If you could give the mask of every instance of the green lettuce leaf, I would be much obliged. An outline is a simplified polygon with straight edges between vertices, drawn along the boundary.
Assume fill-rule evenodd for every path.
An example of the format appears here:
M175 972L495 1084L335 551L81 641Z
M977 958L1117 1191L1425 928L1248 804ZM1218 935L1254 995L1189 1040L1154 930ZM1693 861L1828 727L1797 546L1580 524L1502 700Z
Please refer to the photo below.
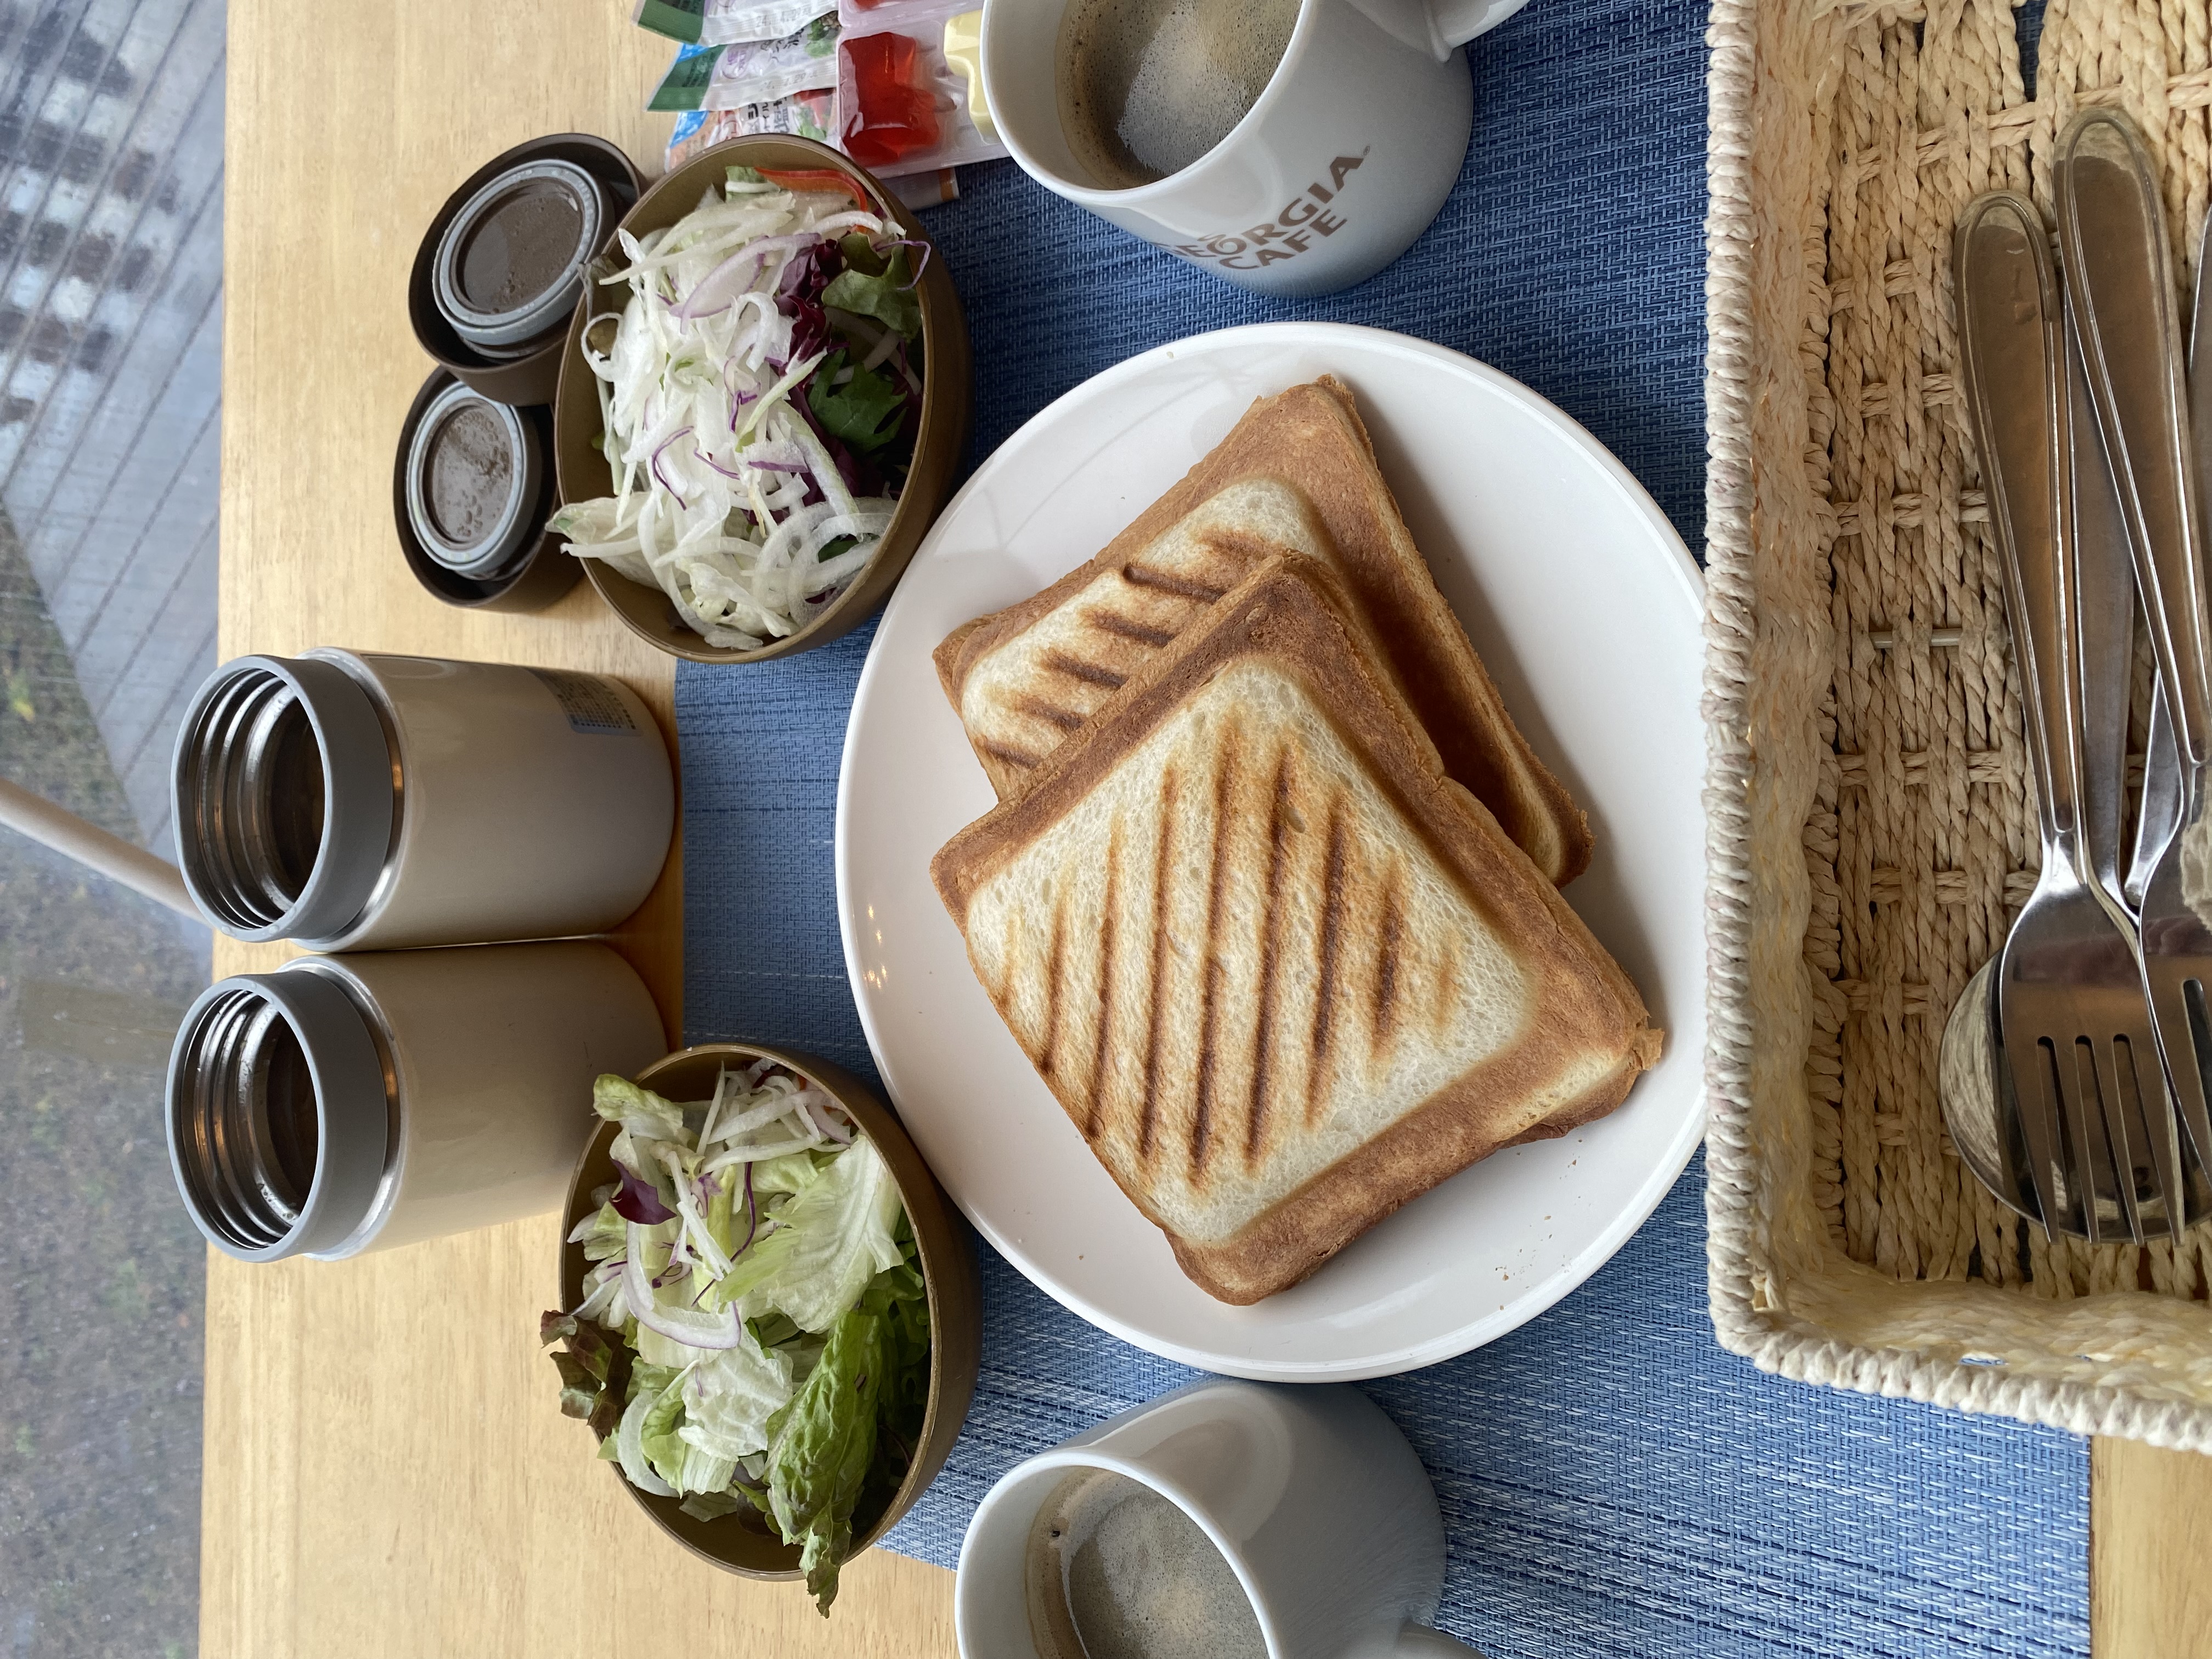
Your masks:
M700 1520L711 1520L752 1506L749 1499L738 1490L695 1492L678 1505L683 1512Z
M904 1216L896 1182L877 1148L863 1138L836 1156L813 1184L788 1199L778 1213L779 1227L740 1256L705 1298L712 1309L738 1302L747 1318L779 1309L805 1331L826 1332L857 1303L875 1275L904 1259L895 1232Z
M684 1129L684 1108L616 1074L601 1074L593 1084L593 1109L602 1118L619 1122L636 1138L643 1139L681 1140Z
M856 450L865 452L883 447L898 434L908 393L903 385L879 371L854 367L850 379L842 385L832 384L848 365L848 355L842 348L830 356L808 381L807 404L825 429Z
M717 1457L733 1461L769 1447L769 1420L791 1401L794 1389L792 1357L783 1351L763 1349L748 1331L736 1347L715 1352L687 1372L684 1386L686 1423L678 1431L684 1442Z
M878 1477L895 1485L903 1475L915 1452L927 1410L930 1352L930 1332L927 1296L911 1234L902 1220L903 1261L878 1275L861 1298L860 1308L883 1317L884 1373L880 1395Z
M604 1203L593 1213L573 1231L568 1242L582 1243L586 1260L596 1263L624 1255L627 1246L624 1219L615 1209L611 1202Z
M763 1200L775 1194L796 1194L805 1190L818 1180L822 1169L835 1159L817 1157L815 1152L801 1151L760 1162L752 1166L752 1184L757 1200Z
M821 298L823 306L876 319L910 341L918 338L921 329L921 308L904 246L894 251L879 272L872 273L849 265L823 288Z
M843 1315L832 1328L823 1357L778 1419L768 1469L769 1512L786 1542L799 1546L808 1588L825 1618L836 1593L839 1568L851 1549L853 1514L876 1455L878 1396L884 1369L882 1316L855 1309Z
M672 1381L645 1413L640 1428L641 1448L650 1468L681 1495L685 1490L683 1480L688 1447L678 1432L683 1421L684 1401L680 1380Z

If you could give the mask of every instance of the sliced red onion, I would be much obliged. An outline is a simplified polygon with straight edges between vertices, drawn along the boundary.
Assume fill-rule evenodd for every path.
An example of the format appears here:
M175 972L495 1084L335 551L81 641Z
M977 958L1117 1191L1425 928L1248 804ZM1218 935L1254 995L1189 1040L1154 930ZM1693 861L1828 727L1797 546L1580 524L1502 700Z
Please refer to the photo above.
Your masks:
M747 461L747 466L753 469L787 474L805 473L810 471L804 464L770 460Z
M816 233L805 232L757 238L720 264L701 280L682 303L672 309L672 314L685 321L725 311L750 288L752 278L771 252L784 249L795 249L824 240Z
M653 477L669 494L676 498L681 507L688 507L688 500L662 472L660 467L661 456L678 441L693 433L694 428L687 426L679 429L655 450L651 459L650 468Z
M621 1187L611 1200L617 1213L630 1224L655 1224L673 1218L676 1213L663 1202L656 1188L626 1166L617 1164Z
M916 239L900 239L888 243L877 245L877 252L887 259L893 250L902 247L920 249L920 254L911 280L902 287L902 291L912 290L918 284L933 251L933 244Z
M743 1255L753 1241L758 1228L758 1212L754 1189L753 1179L754 1165L749 1163L744 1165L744 1194L749 1219L748 1231L744 1241L732 1254L733 1258Z
M725 467L702 451L695 448L695 453L703 465L720 475L735 481L744 481L747 475L744 471Z
M734 1305L726 1306L716 1315L656 1305L643 1266L643 1254L647 1243L642 1229L633 1223L628 1229L629 1258L624 1266L624 1296L639 1323L672 1340L702 1349L728 1349L737 1347L742 1340L742 1327Z

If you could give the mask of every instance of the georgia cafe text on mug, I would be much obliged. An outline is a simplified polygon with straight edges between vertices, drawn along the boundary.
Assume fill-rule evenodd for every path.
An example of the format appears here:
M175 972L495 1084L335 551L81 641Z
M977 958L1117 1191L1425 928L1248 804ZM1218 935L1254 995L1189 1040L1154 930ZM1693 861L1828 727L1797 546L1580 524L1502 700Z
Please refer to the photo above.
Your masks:
M1369 148L1357 155L1337 156L1331 161L1328 183L1315 182L1279 211L1275 219L1236 232L1220 234L1203 240L1165 245L1169 250L1194 263L1216 264L1227 270L1256 270L1306 252L1316 246L1314 237L1330 237L1350 224L1339 198L1349 176L1365 164Z

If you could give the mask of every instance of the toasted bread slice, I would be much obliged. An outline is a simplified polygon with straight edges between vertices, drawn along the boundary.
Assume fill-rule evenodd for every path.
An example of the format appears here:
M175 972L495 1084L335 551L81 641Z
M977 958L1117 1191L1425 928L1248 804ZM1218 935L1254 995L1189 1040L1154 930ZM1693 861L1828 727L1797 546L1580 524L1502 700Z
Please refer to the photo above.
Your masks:
M1353 623L1367 634L1442 755L1447 773L1471 789L1554 884L1569 882L1588 866L1592 843L1584 815L1528 746L1407 532L1346 387L1327 377L1256 402L1218 446L1094 558L1027 600L959 629L935 653L939 677L1001 799L1021 793L1029 774L1150 657L1194 622L1269 554L1285 550L1328 564L1342 579Z
M1079 738L1060 746L1023 793L968 827L937 854L932 872L983 986L1047 1084L1124 1191L1168 1235L1184 1272L1220 1300L1248 1304L1294 1285L1398 1206L1502 1146L1587 1121L1615 1107L1661 1048L1636 989L1528 858L1456 781L1375 665L1322 568L1272 558L1114 695Z

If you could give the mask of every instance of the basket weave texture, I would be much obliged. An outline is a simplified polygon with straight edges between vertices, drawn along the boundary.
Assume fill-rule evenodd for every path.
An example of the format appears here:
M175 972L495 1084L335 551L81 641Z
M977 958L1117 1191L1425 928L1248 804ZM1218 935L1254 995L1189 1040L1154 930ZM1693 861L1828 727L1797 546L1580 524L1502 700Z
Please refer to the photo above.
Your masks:
M2012 9L2002 0L1864 5L1717 0L1712 9L1708 249L1709 1203L1711 1312L1723 1344L1788 1376L2212 1451L2212 1226L2142 1248L2051 1240L1990 1199L1948 1145L1936 1096L1937 1048L1946 1014L2033 886L2039 855L1995 546L1960 386L1949 261L1957 212L1986 189L2026 189L2049 211L2051 143L2081 104L2118 104L2133 116L2161 166L2175 252L2188 282L2212 178L2212 9L2204 0L2052 0L2041 37L2038 98L2026 96Z

